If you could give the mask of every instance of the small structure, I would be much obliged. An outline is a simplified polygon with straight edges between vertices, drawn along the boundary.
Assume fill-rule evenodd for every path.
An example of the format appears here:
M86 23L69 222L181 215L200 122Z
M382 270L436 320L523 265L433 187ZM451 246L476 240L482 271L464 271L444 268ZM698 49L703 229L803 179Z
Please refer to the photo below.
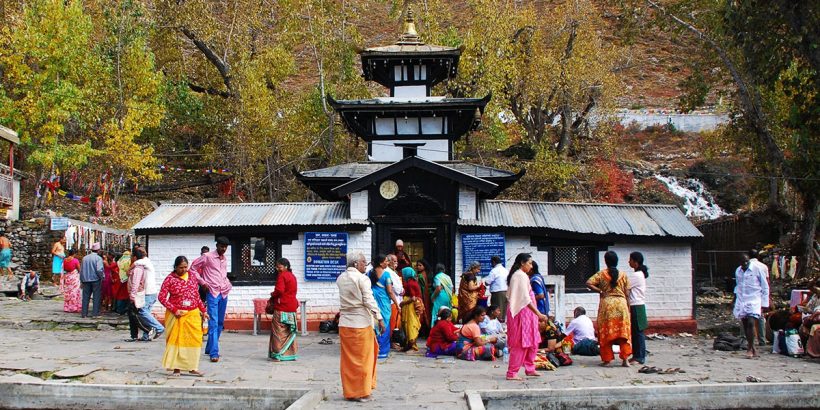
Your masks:
M23 174L14 170L14 149L20 142L17 132L1 125L0 126L0 139L9 142L8 155L8 165L0 163L0 215L6 219L17 220L19 219L20 182L23 177Z
M267 297L275 282L274 260L279 257L288 257L298 280L299 298L307 301L308 317L313 323L333 317L339 307L335 278L345 268L345 252L357 249L368 255L392 252L395 242L401 238L411 259L443 264L456 281L471 261L481 261L484 274L490 271L489 260L494 254L502 257L508 267L519 252L530 252L546 274L555 285L558 317L568 315L576 305L583 305L594 318L599 297L585 288L585 280L603 266L603 252L614 249L621 257L620 269L627 270L626 260L630 251L642 251L653 271L649 280L648 313L652 325L694 331L692 265L692 242L702 236L677 207L658 205L622 205L502 201L493 199L524 174L453 160L453 143L478 125L489 98L454 98L430 96L431 87L456 75L461 49L423 44L416 34L412 14L408 13L404 34L395 45L365 49L361 54L364 77L387 87L391 96L364 100L329 100L350 131L367 142L369 160L295 173L298 179L328 203L195 204L164 204L133 227L137 235L146 235L149 253L159 272L170 272L176 255L197 256L201 245L213 245L216 235L231 238L229 276L235 286L229 298L228 314L245 321L241 327L250 328L254 298Z

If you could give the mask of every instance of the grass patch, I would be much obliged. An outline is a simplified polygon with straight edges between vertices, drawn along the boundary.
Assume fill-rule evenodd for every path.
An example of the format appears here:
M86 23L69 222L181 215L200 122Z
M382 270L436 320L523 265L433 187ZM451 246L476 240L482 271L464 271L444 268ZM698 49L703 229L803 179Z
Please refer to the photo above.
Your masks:
M47 371L39 372L29 370L25 370L19 373L25 374L42 379L43 380L47 380L52 379L55 373L55 372L51 371Z

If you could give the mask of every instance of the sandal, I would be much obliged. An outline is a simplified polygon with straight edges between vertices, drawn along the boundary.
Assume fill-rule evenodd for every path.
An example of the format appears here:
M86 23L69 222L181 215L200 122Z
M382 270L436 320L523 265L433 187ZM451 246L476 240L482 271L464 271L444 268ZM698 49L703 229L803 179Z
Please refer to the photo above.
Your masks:
M643 366L642 368L638 370L639 373L650 374L658 373L663 369L660 369L656 367Z
M212 357L210 358L210 362L211 362L215 363L220 361L220 357L216 356L217 357Z
M523 381L523 378L522 378L518 376L510 377L509 376L505 378L507 379L505 380L512 381Z
M527 377L538 377L543 376L539 373L537 372L533 372L531 373L525 373Z
M188 372L189 377L190 376L197 377L204 377L205 374L199 371L195 370L192 370Z
M317 343L321 345L326 345L328 340L328 339L323 338L320 342Z

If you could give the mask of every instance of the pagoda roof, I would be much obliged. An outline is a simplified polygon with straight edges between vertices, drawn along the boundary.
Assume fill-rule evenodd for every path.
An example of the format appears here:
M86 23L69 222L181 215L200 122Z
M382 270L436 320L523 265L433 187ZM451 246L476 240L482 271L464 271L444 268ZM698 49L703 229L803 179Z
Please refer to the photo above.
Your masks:
M321 169L299 172L294 171L296 178L324 199L329 200L339 200L340 194L333 189L352 181L369 176L390 167L399 162L377 162L369 161L342 164ZM496 185L490 192L481 192L481 198L493 198L521 178L524 174L524 170L517 173L509 171L461 161L433 162L419 158L420 161L424 161L425 165L419 166L438 174L445 172L441 168L447 168L458 173L490 182ZM404 164L407 165L418 165L416 162ZM425 163L431 163L437 166L433 167Z
M444 56L457 57L461 55L463 47L452 47L436 45L422 44L396 44L366 48L359 53L363 58L368 57L389 57L398 55L405 56L421 57L430 56Z
M390 109L395 110L413 109L416 108L428 111L435 110L439 108L480 108L482 111L491 98L491 94L481 98L454 98L430 96L420 97L379 97L367 99L349 100L336 100L328 95L327 100L335 110L365 109L373 109L379 111Z
M422 158L415 156L410 156L389 165L377 171L363 176L333 188L332 191L341 196L347 195L360 190L365 187L371 184L387 178L402 171L412 168L416 168L424 170L458 182L476 189L481 192L487 193L492 191L499 186L492 182Z
M413 139L441 139L456 140L480 124L482 114L492 95L481 98L418 97L414 98L398 97L387 97L357 100L335 100L328 95L327 101L341 117L343 121L349 130L366 141L380 140ZM387 134L378 134L373 127L378 118L393 117L408 117L419 118L427 116L447 117L449 121L445 131L440 134L397 133Z

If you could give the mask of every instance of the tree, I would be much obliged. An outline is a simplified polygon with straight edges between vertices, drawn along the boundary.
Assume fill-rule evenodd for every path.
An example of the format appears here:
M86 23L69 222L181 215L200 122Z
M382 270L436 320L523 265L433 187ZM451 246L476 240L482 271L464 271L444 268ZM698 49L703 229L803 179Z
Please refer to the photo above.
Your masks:
M145 129L158 127L165 115L165 106L162 98L163 74L155 69L153 53L148 49L149 22L144 19L144 9L132 0L101 1L103 17L101 21L103 40L98 47L106 77L98 95L110 102L103 107L105 120L100 130L106 155L100 159L107 163L115 176L120 176L130 180L155 180L159 178L156 159L153 155L153 147L139 143Z
M645 2L667 19L691 34L717 56L728 72L736 90L738 125L749 131L756 161L775 176L780 177L801 195L802 213L797 254L800 259L798 275L805 275L813 262L815 238L820 207L820 163L818 159L820 120L818 104L818 74L820 70L820 37L816 29L820 23L820 7L814 2L792 2L784 0L752 0L727 2L722 6L712 3L683 3L667 8L652 0ZM690 7L698 8L699 13L689 13L688 16L699 16L701 21L691 21L680 16Z
M295 43L298 24L291 16L298 2L282 1L278 2L241 0L226 2L213 2L205 0L175 1L154 2L153 17L159 28L151 44L157 51L159 66L173 83L182 83L198 94L206 116L210 117L214 127L209 131L202 151L211 162L221 168L230 168L239 186L251 200L255 199L260 186L265 179L266 163L276 159L278 152L299 152L300 146L283 144L283 128L285 112L292 102L291 95L282 83L295 72L296 65L292 50Z
M78 170L99 154L85 133L95 125L99 107L95 102L95 92L103 66L92 46L92 21L84 12L81 1L37 0L18 10L22 13L8 16L8 24L0 30L0 121L18 130L29 162L38 170L41 177L57 168Z
M582 132L589 127L593 110L600 116L607 111L620 89L620 82L616 74L618 48L605 42L598 33L603 26L598 10L591 2L583 0L568 1L547 11L536 7L535 3L507 1L474 0L473 5L475 15L466 33L464 43L465 51L461 61L459 77L452 90L455 95L471 95L493 92L495 102L491 107L491 117L500 112L509 113L525 131L525 139L535 147L552 147L562 155L573 153L573 143Z

